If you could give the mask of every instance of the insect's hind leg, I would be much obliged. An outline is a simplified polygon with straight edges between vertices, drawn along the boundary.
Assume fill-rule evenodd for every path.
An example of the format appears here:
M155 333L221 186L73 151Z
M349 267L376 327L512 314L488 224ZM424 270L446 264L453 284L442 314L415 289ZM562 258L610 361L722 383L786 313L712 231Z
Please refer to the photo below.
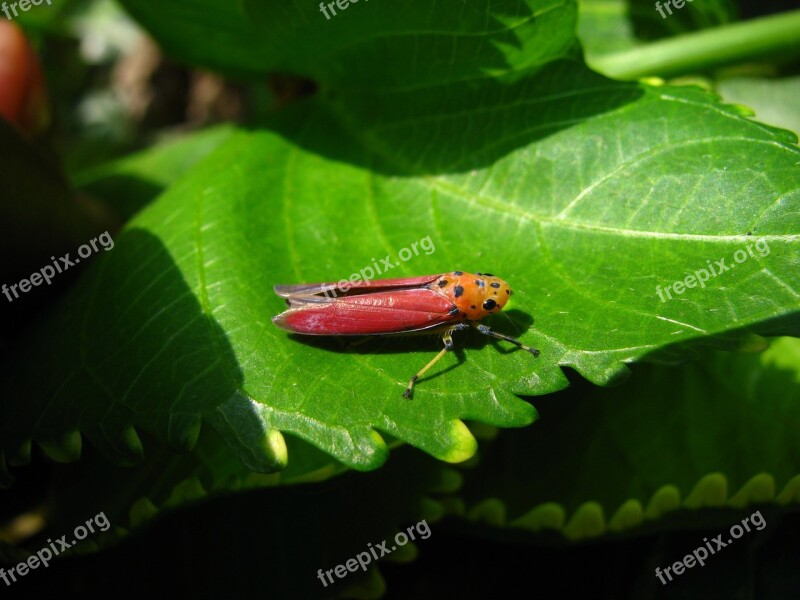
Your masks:
M515 338L496 332L487 326L479 323L472 322L472 325L481 333L490 337L510 342L522 349L526 350L532 353L534 357L539 357L540 351L524 344Z
M424 374L449 351L453 349L452 332L468 327L463 324L459 324L449 329L441 335L445 347L427 364L411 378L408 385L402 395L409 400L412 397L413 387L417 380Z

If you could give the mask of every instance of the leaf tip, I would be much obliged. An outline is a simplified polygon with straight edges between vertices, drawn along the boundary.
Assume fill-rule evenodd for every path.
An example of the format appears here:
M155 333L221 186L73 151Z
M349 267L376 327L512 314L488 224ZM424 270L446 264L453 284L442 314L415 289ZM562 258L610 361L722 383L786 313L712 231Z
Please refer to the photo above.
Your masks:
M38 444L48 457L56 462L63 463L67 463L74 462L80 459L82 448L82 436L78 430L67 432L58 439L47 441L37 441Z
M604 513L600 504L596 502L587 502L579 506L563 530L564 536L573 541L591 537L597 537L606 532L606 525Z
M690 509L696 509L706 507L715 507L722 506L727 498L728 486L727 478L722 473L710 473L701 478L684 501L684 507Z
M179 415L171 414L169 418L168 429L168 439L171 446L180 452L188 452L194 447L199 437L201 429L201 419L194 415Z
M467 426L460 420L455 420L451 422L449 430L449 447L444 453L441 458L447 462L454 463L464 462L473 456L477 450L477 442Z
M771 502L775 497L775 481L773 475L766 473L761 473L756 475L746 482L734 496L729 500L729 504L737 508L743 508L748 505L754 503L762 503Z
M522 516L514 520L511 524L512 526L534 532L538 532L544 529L561 530L564 526L566 519L566 512L563 506L557 503L551 502L546 502L534 508Z
M675 511L680 507L681 499L681 495L677 487L673 485L665 485L658 489L652 496L645 511L645 518L652 520L656 520L666 513Z
M622 504L614 514L609 522L608 529L613 532L619 532L639 525L643 522L644 516L644 510L640 501L636 499L629 499Z
M474 505L467 513L467 518L472 521L483 523L499 527L503 527L506 523L506 506L499 498L488 498Z

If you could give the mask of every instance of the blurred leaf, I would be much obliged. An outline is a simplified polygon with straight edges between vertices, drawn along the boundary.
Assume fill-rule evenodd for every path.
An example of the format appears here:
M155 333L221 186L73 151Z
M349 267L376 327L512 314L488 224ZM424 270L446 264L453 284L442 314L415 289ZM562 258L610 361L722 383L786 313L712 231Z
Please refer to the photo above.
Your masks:
M671 2L657 2L653 0L630 0L630 13L635 32L638 38L645 40L659 39L736 22L738 18L738 3L733 0L684 0L683 5L679 8Z
M375 91L388 88L396 90L440 85L488 77L515 76L574 50L574 3L568 0L482 0L456 5L403 0L386 3L353 2L327 19L317 3L287 3L278 1L248 0L220 5L212 0L176 0L167 4L154 0L122 0L122 4L134 15L174 58L197 64L239 73L290 72L341 88L347 86L362 87Z
M76 273L78 269L50 280L55 285L49 285L40 273L35 286L30 283L31 274L52 263L66 252L75 250L101 232L118 224L110 212L88 199L75 194L52 157L21 135L19 131L0 118L0 253L4 257L0 269L0 338L6 338L10 330L19 326L21 320L33 313ZM28 281L19 288L21 280Z
M717 26L737 21L736 3L729 0L704 0L700 2L686 1L681 9L676 9L670 2L669 11L664 2L658 3L653 0L579 0L578 36L587 54L587 59L590 64L599 56L631 49L653 40ZM661 7L660 13L657 6Z
M587 61L591 64L591 57L630 49L641 43L635 36L632 23L629 15L630 3L626 0L580 0L578 4L579 8L579 16L577 34L586 53Z
M233 134L236 129L226 126L219 126L174 140L166 140L139 153L83 171L73 177L73 184L90 194L101 199L123 219L127 220L193 167Z
M765 123L791 130L796 134L800 134L800 112L798 108L797 99L800 95L800 76L769 79L770 78L740 76L720 80L716 86L717 92L728 102L744 105L754 110L755 117Z
M480 466L465 475L464 498L475 518L484 519L478 510L482 503L493 502L505 513L501 525L512 523L524 528L559 529L574 538L607 533L609 527L623 530L653 523L681 508L690 511L678 522L663 523L662 527L710 526L709 514L696 512L700 508L743 508L768 501L793 507L800 503L800 438L796 435L800 417L800 339L779 338L765 352L757 355L707 351L702 358L679 369L649 365L637 366L631 382L615 390L595 389L574 390L571 398L555 396L539 401L542 419L535 427L520 432L507 432L485 450ZM581 522L578 515L595 502L599 507L599 530L589 531L590 520ZM716 519L723 524L733 518L721 512ZM560 520L548 519L552 513L561 514Z
M600 17L587 9L580 30L588 44L587 61L596 71L617 79L632 80L648 77L676 77L709 72L720 68L754 61L789 62L800 56L800 39L796 34L800 24L800 11L796 10L742 22L729 22L723 18L718 26L697 29L690 27L683 33L642 45L634 45L629 38L630 48L620 43L621 49L613 49L599 42L589 27L592 23L601 24L606 28L614 27L627 31L618 21L622 18L618 9ZM676 13L664 22L678 24ZM652 34L636 32L646 37ZM683 30L679 23L676 29Z
M385 557L390 561L413 549L414 543L424 550L431 526L444 512L432 496L444 486L452 493L460 482L458 475L410 447L399 450L387 468L369 474L349 473L324 483L306 485L322 477L297 478L297 467L307 467L317 459L330 463L330 459L305 444L293 456L292 465L281 474L260 475L246 471L210 430L203 435L195 452L181 456L157 455L135 469L112 467L96 457L63 468L56 482L46 528L25 543L15 560L24 560L26 553L46 546L48 537L55 539L102 510L112 526L107 532L90 536L74 548L82 554L96 541L102 549L121 542L113 553L155 557L187 542L186 536L170 535L177 523L189 523L192 540L212 540L216 552L195 554L199 544L191 542L193 572L208 571L203 562L221 564L234 557L241 572L258 573L233 582L215 579L204 584L204 593L213 596L238 590L238 597L251 597L269 581L271 597L300 598L330 597L331 593L369 577L361 569L324 587L318 576L318 569L330 570L387 539L387 550L394 548L394 533L414 526L416 541ZM91 586L102 586L108 572L98 568ZM381 563L370 557L368 568L375 574ZM64 557L57 557L53 566L60 564ZM27 593L37 590L33 581ZM241 547L249 547L251 551L240 553Z

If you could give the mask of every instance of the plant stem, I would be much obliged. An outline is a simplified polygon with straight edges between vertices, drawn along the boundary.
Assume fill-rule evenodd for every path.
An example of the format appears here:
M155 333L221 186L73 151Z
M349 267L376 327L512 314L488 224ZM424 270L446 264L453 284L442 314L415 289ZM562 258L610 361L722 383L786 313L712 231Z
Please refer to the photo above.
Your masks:
M619 79L635 79L647 76L672 76L692 73L756 58L782 53L786 56L800 55L800 10L793 11L687 34L624 51L595 58L590 61L590 66L605 75Z

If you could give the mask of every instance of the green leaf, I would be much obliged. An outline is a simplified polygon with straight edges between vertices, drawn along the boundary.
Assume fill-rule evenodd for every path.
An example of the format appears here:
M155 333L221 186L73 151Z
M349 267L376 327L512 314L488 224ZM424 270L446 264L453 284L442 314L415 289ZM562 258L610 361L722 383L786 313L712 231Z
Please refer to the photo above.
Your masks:
M177 0L168 4L154 0L125 0L121 2L174 57L191 63L239 73L286 72L309 77L334 87L357 86L372 90L389 87L395 89L439 86L455 81L477 80L489 76L515 75L575 50L574 27L576 16L574 3L566 0L481 0L458 5L402 0L380 5L363 0L327 19L316 3L288 3L276 1L248 0L222 6L212 0Z
M0 554L12 552L9 562L17 563L63 533L69 532L101 508L112 527L104 533L95 532L74 547L77 553L118 544L117 553L135 552L138 546L153 546L153 536L163 541L163 529L174 530L176 523L188 522L195 535L212 534L221 518L229 535L219 539L218 558L235 556L234 546L242 547L253 539L266 540L262 548L248 559L263 565L283 565L269 574L269 589L292 589L291 597L316 598L323 587L317 576L318 568L330 569L385 539L391 549L395 532L416 523L416 542L398 548L383 560L401 560L413 557L415 543L424 548L432 526L445 512L432 495L456 490L462 479L459 474L411 448L400 449L386 468L368 474L350 473L330 482L307 485L343 469L343 465L333 466L331 459L306 444L298 443L290 466L281 473L267 475L248 472L210 429L204 430L194 452L182 456L160 451L135 468L114 467L95 455L73 465L61 466L52 484L45 527L18 548L8 549L0 541ZM362 574L361 570L340 581L336 577L333 589L354 584ZM250 572L250 565L239 561L240 566ZM322 470L315 470L314 464L327 464ZM377 569L381 564L373 560L370 569ZM250 577L244 587L255 585Z
M144 450L138 429L183 450L192 449L203 423L212 426L247 466L261 472L283 468L288 458L284 433L304 439L351 467L371 470L387 459L386 435L412 444L443 460L462 461L477 447L462 418L508 428L530 424L536 411L514 394L546 394L567 386L562 367L572 368L594 383L605 385L626 377L628 361L684 358L699 340L737 348L755 334L798 333L799 152L793 135L755 123L700 90L620 84L591 73L574 56L573 7L532 3L525 19L518 4L508 25L491 33L499 12L483 13L483 29L461 37L448 10L382 12L376 31L420 27L420 18L436 36L399 36L404 48L389 75L376 59L386 52L382 38L368 35L347 42L343 32L308 41L316 49L341 44L318 69L333 86L255 129L235 133L138 214L71 293L26 336L4 367L3 447L10 463L26 462L33 439L58 459L75 458L81 431L105 454L128 463L140 461ZM439 350L434 338L371 340L364 344L289 336L269 322L285 305L271 290L274 284L339 280L385 259L394 267L380 276L409 276L454 270L491 271L507 279L516 292L508 316L491 319L492 326L541 349L538 360L472 334L458 339L460 349L420 380L412 402L400 397L407 380ZM411 51L419 40L430 59L441 40L449 40L459 61L424 61ZM732 267L680 292L673 285L721 260ZM286 67L311 59L282 53ZM374 87L361 87L372 68L377 77ZM348 71L356 46L364 61ZM502 45L509 35L519 43Z
M701 508L743 508L764 502L795 506L800 500L800 443L794 426L800 419L800 339L780 338L761 354L740 354L706 351L701 358L678 369L653 365L638 365L631 381L616 390L576 388L568 398L556 396L538 401L543 419L529 430L506 433L484 450L479 468L465 473L464 494L469 518L532 530L559 529L569 538L593 537L611 531L633 530L641 524L653 524L682 508L684 519L662 523L661 528L708 526L709 514L697 512ZM720 523L732 519L722 513Z

